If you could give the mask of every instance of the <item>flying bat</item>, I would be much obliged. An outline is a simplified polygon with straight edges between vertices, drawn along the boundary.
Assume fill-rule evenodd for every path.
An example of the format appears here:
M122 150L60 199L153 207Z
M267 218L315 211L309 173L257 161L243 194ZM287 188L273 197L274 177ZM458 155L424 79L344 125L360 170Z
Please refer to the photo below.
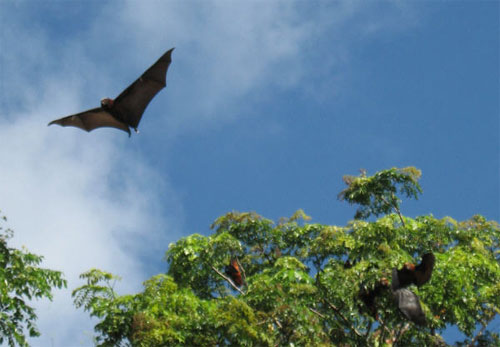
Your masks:
M47 125L57 124L61 126L73 126L89 132L97 128L104 127L113 127L124 131L131 135L130 128L133 128L137 132L137 128L143 114L148 104L158 92L166 86L166 74L171 61L172 48L162 56L134 82L113 100L109 98L105 98L101 100L101 107L92 109L52 121Z

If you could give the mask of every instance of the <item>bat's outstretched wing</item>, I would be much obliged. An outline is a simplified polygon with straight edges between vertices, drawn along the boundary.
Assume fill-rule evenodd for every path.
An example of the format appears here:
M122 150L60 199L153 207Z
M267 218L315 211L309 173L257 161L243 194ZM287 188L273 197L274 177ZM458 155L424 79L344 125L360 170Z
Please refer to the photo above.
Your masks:
M166 86L166 76L167 70L171 62L171 54L174 48L172 48L161 57L133 83L120 94L115 100L113 106L113 111L116 116L121 118L120 120L132 127L136 129L147 106L154 96L162 89Z
M52 121L47 125L57 124L61 126L73 126L89 132L97 128L102 127L111 127L120 129L126 132L130 135L130 130L128 125L118 120L109 113L102 108L95 108L81 113L68 116Z

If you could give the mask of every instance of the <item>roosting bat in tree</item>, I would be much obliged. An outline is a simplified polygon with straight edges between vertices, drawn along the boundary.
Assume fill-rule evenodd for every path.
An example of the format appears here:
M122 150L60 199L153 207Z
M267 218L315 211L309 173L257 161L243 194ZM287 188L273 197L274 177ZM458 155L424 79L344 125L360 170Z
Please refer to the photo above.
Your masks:
M398 270L394 267L392 275L392 283L391 288L394 300L397 306L406 318L415 323L419 325L424 325L426 321L425 319L425 315L421 307L419 299L417 295L410 290L402 287L398 280Z
M378 320L378 317L376 301L377 297L381 295L383 290L389 287L389 283L387 279L383 278L379 281L378 281L372 289L369 289L365 287L360 290L358 294L359 299L362 301L370 314L374 319Z
M430 280L435 262L435 256L431 253L427 253L422 256L422 260L420 264L416 266L410 263L406 263L401 270L397 270L397 277L399 284L400 288L413 284L420 286L426 283Z
M226 266L225 271L225 272L238 287L240 287L243 283L242 277L237 260L233 258L228 266Z
M122 92L115 100L108 98L102 99L100 107L52 121L47 125L56 124L63 126L74 126L89 132L100 127L113 127L128 132L130 137L130 128L133 128L137 133L137 128L145 109L154 96L162 89L166 86L166 73L171 61L171 54L174 48L172 48L161 57L133 83Z

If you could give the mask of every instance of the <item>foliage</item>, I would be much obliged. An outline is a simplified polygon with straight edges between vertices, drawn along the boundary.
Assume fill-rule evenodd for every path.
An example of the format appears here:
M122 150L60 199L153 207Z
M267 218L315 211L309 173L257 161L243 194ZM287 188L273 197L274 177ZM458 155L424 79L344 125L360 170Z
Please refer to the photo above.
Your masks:
M77 307L83 307L91 312L91 315L103 319L94 329L99 333L95 342L101 346L115 346L123 344L125 338L134 346L169 346L173 345L202 346L241 343L249 345L266 343L255 329L256 318L251 308L244 303L230 296L214 300L206 300L198 297L188 288L180 288L170 276L162 274L153 277L144 283L144 292L134 295L116 296L108 282L116 277L108 273L93 269L81 276L87 280L87 284L73 291ZM106 283L102 287L99 283Z
M401 216L398 192L414 198L421 189L416 181L421 172L413 168L385 170L370 177L352 178L350 186L341 194L344 199L361 204L364 209L360 216L387 214L372 222L357 219L344 226L336 226L308 223L309 217L300 209L292 217L275 223L252 212L231 212L217 219L212 226L214 232L211 236L191 235L171 244L165 256L170 268L166 275L158 275L144 283L144 292L129 296L117 297L109 286L100 286L114 277L94 269L96 276L84 275L88 283L74 291L75 301L101 320L96 327L99 343L104 346L127 342L134 346L213 346L218 345L265 346L440 345L444 343L439 333L449 326L455 326L467 336L466 342L498 341L498 336L485 328L500 311L499 225L478 215L460 223L449 217L438 219L431 215L412 218ZM371 290L383 279L390 279L393 267L401 268L405 262L419 263L422 253L433 252L437 258L431 282L419 288L411 288L419 297L428 323L422 328L406 321L394 305L390 289L385 289L376 300L377 315L371 314L359 297L361 292ZM235 287L223 273L223 269L235 256L241 265L244 282L242 288ZM477 326L482 327L480 334L474 335Z
M359 177L347 175L342 178L348 187L338 195L341 200L345 200L352 204L360 204L354 219L365 219L372 215L378 216L389 213L393 210L399 214L401 201L396 195L399 186L399 192L407 197L417 199L422 190L418 182L421 175L421 171L413 167L408 167L404 168L393 168L381 171L370 177L366 177L366 171L362 170Z
M34 309L26 302L35 299L45 298L52 299L52 287L60 288L67 285L60 272L37 267L42 262L43 257L30 253L24 248L20 250L8 246L8 240L13 237L13 230L0 226L0 344L6 342L11 346L19 345L23 346L27 345L25 328L29 337L35 337L40 335L35 323L37 317ZM7 218L3 217L1 221L5 222Z

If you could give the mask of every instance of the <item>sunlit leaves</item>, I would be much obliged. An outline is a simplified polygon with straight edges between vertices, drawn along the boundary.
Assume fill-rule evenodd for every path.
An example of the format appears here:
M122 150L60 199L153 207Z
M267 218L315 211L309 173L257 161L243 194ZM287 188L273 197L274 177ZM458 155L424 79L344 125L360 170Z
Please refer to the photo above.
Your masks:
M438 333L453 324L471 339L478 325L486 326L500 311L499 224L478 215L459 223L449 217L438 219L430 215L413 218L402 216L398 194L415 199L421 191L418 181L421 171L411 168L382 170L373 176L346 177L348 188L341 193L341 199L361 205L357 217L381 216L374 221L355 220L341 226L310 223L310 217L300 210L276 223L253 212L231 212L218 218L211 227L216 231L208 237L196 234L181 239L169 247L166 256L169 267L166 275L158 275L144 283L144 292L131 296L116 297L108 285L114 278L96 270L87 274L88 285L79 287L76 304L87 303L95 316L102 317L97 327L100 342L127 341L135 346L170 345L314 346L345 345L438 345L443 343ZM405 263L420 264L422 254L432 252L437 259L430 282L418 288L410 287L420 299L427 323L424 327L416 326L399 313L389 288L393 268L402 268ZM225 267L233 257L238 260L245 280L239 291L230 286L223 274ZM361 293L372 290L384 282L372 308L367 308ZM497 336L486 330L476 338L496 342ZM93 295L98 301L89 300Z
M5 229L0 225L0 344L5 342L12 346L16 344L23 346L27 345L26 336L34 337L40 335L35 323L37 317L34 308L30 306L29 300L45 298L52 299L52 289L65 287L66 283L61 272L40 268L39 264L43 261L43 257L30 253L24 248L20 250L8 246L8 241L13 235L13 230ZM4 216L1 221L7 221Z
M417 199L422 190L418 182L421 175L421 171L413 167L408 167L404 168L394 168L378 172L372 176L367 177L364 170L360 176L344 176L343 179L348 187L338 195L339 199L348 201L351 204L356 204L360 205L355 216L356 219L365 219L372 215L377 216L399 210L401 200L397 197L397 193L403 194L407 197Z

